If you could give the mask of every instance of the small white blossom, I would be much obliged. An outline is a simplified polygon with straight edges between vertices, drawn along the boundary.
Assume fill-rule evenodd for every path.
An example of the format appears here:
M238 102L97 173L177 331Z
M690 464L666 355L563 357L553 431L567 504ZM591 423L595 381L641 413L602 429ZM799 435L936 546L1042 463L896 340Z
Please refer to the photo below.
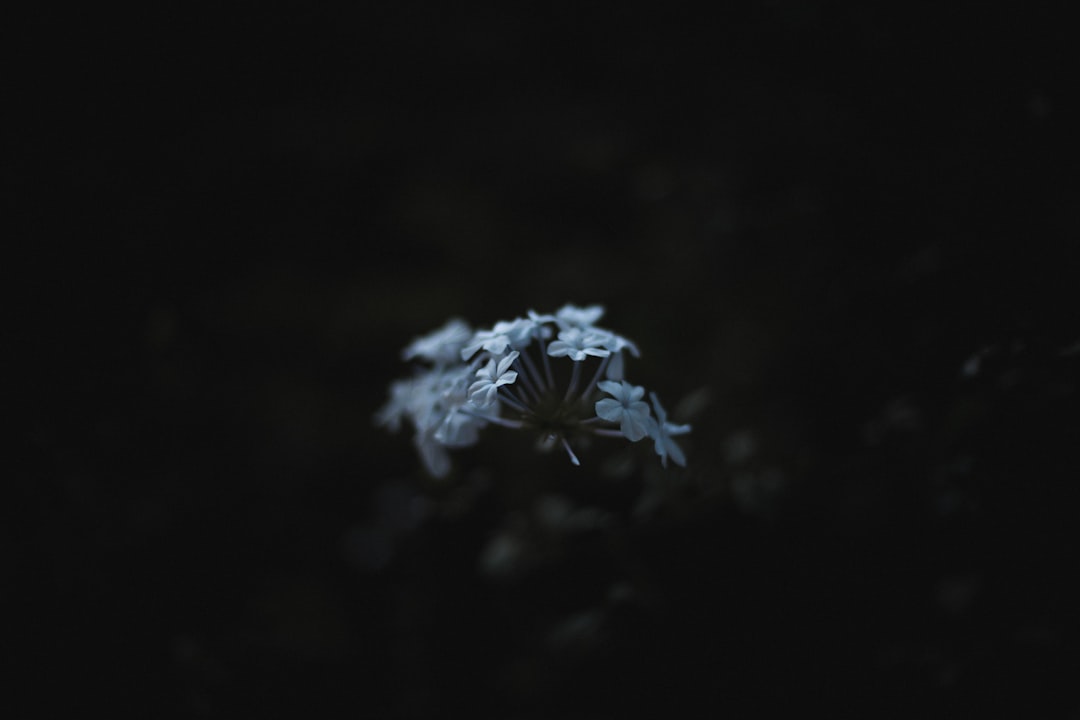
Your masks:
M487 423L482 419L460 411L467 405L466 389L470 375L468 366L459 365L450 367L436 366L410 379L397 381L391 385L391 400L376 414L376 421L395 431L400 428L402 420L407 418L415 429L414 442L428 471L435 477L444 477L449 471L449 459L445 448L470 446L478 440L478 433Z
M621 353L622 350L627 349L635 357L640 357L640 352L636 344L624 337L609 331L599 331L604 333L606 338L605 343L605 347L613 353Z
M612 395L615 399L602 399L594 405L598 417L620 425L620 429L624 436L635 443L649 434L649 405L640 399L644 396L644 387L630 385L628 382L600 381L597 386L603 391Z
M467 361L481 349L495 355L503 355L511 344L511 340L506 334L493 330L477 331L464 345L460 351L461 360Z
M556 323L557 319L555 315L549 314L540 314L530 309L527 313L529 319L539 324L552 323Z
M520 353L517 351L513 351L501 359L492 358L485 367L476 372L476 377L480 378L470 386L468 392L469 398L478 408L487 408L495 403L499 387L514 383L519 373L509 369Z
M605 309L599 305L594 305L583 308L568 304L555 313L555 317L560 326L565 328L574 327L585 329L589 328L603 316Z
M472 336L472 329L462 320L456 318L450 320L441 328L425 336L417 338L407 347L402 352L403 359L407 361L416 358L420 358L438 364L449 364L457 361L457 356L465 342Z
M667 460L669 456L679 465L685 467L686 463L685 455L681 449L671 438L675 436L690 433L691 425L679 425L668 422L666 412L660 403L655 393L650 393L653 409L657 416L656 420L652 420L649 425L649 434L655 442L655 449L664 467L667 467Z
M518 318L512 321L500 321L490 330L482 330L475 333L462 344L460 354L462 360L468 360L479 351L483 350L497 357L505 354L508 348L523 350L528 347L534 337L547 338L551 336L551 330L533 318Z
M519 318L509 322L502 321L497 323L493 328L494 332L502 334L509 339L511 347L517 350L523 350L529 345L534 337L550 337L552 331L541 323L531 318Z
M585 361L586 356L605 357L612 353L604 346L609 340L604 333L591 330L584 330L577 328L569 328L558 333L558 340L552 342L548 347L547 352L549 356L556 357L568 356L575 362Z

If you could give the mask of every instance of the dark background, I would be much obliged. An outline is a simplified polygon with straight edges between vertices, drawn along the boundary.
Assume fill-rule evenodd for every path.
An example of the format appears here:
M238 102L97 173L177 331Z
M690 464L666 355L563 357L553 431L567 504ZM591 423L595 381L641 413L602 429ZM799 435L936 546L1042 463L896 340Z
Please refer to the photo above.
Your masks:
M1030 717L1077 717L1077 448L1077 165L1068 145L1076 123L1068 25L1052 3L1007 14L980 6L874 7L776 1L703 15L532 4L484 14L417 3L273 14L255 4L214 11L38 11L15 26L8 113L20 123L6 139L14 300L8 304L16 457L8 482L15 514L5 593L17 717L102 707L136 717L444 717L565 718L769 716L817 710L868 717L966 717L1006 710ZM479 326L568 303L606 305L605 324L637 341L645 355L628 372L694 423L687 469L660 473L655 460L619 468L610 446L592 448L580 470L496 429L455 458L455 473L441 484L425 477L409 441L372 424L391 380L408 374L399 349L456 314ZM536 503L553 494L607 519L596 527L544 527ZM516 538L515 559L492 564L492 538Z

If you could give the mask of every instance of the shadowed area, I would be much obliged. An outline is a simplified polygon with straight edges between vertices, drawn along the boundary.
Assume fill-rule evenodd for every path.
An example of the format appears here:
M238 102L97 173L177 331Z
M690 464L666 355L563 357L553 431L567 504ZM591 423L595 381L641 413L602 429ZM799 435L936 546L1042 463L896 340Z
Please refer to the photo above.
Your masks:
M16 49L27 61L14 86L19 127L4 174L16 204L16 365L15 442L31 461L10 471L19 538L7 546L12 654L23 674L53 691L15 701L45 715L99 706L140 717L594 718L782 715L822 708L834 716L947 718L1020 708L1030 717L1074 715L1078 596L1068 580L1077 564L1077 183L1066 141L1075 119L1063 25L1051 12L1014 16L775 2L726 10L716 19L536 6L481 15L416 3L276 15L254 7L206 17L156 10L120 17L40 11L26 19ZM688 422L687 469L660 467L650 444L596 438L573 467L562 450L538 453L534 436L489 426L476 446L453 452L453 471L438 482L426 475L408 435L374 426L391 382L410 373L400 350L455 316L479 327L568 304L606 306L604 324L635 340L643 357L627 359L627 377L659 393L674 423Z

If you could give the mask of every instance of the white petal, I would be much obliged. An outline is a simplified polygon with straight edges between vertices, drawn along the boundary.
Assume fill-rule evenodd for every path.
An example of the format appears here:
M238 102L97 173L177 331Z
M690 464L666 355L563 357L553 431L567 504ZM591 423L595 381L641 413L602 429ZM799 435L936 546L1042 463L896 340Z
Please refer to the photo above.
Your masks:
M493 380L495 376L496 364L495 360L491 359L484 367L477 370L475 374L476 376L489 381Z
M569 354L572 348L567 343L560 340L555 340L548 346L547 353L549 356L556 357L565 356Z
M687 434L691 431L692 427L688 424L679 425L665 422L664 425L664 429L667 434L671 436L675 436Z
M686 459L685 455L679 446L669 439L666 444L668 452L673 460L680 466L685 467L686 465Z
M614 396L618 396L621 387L620 382L609 380L599 381L597 385L601 390Z
M623 416L620 428L621 432L629 439L633 442L637 442L648 435L648 428L647 419L633 413L626 412Z
M484 349L496 355L502 355L506 350L510 343L509 339L504 335L498 335L486 341L483 345Z
M497 369L497 375L502 376L519 356L521 354L516 351L513 351L498 362Z
M603 419L613 422L620 422L624 414L624 410L621 404L616 400L608 398L598 401L595 406L597 415Z
M624 355L620 352L613 355L606 372L606 376L613 380L622 380L624 376Z

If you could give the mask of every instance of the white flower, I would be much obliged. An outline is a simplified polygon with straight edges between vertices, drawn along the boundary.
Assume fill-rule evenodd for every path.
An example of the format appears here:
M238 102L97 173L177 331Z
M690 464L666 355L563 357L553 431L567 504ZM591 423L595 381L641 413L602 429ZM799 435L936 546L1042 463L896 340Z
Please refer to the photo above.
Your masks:
M523 351L531 342L534 337L547 338L551 336L551 330L542 324L540 319L519 317L512 321L499 321L489 330L480 330L462 344L460 352L461 359L466 361L482 349L496 356L501 356L510 348Z
M655 442L655 449L661 459L662 464L667 468L667 460L669 456L679 465L685 467L686 463L685 455L681 449L670 437L690 433L691 425L678 425L668 422L666 412L660 403L655 393L649 393L657 419L650 422L649 427L649 434Z
M605 333L577 328L569 328L558 332L558 340L554 341L548 346L547 355L554 357L569 356L573 361L578 362L584 361L586 356L605 357L612 353L604 345L609 341Z
M517 351L513 351L501 359L491 358L487 365L476 372L476 377L480 378L469 387L468 392L469 398L478 408L487 408L495 403L499 387L514 383L519 373L508 369L521 354Z
M596 413L598 417L620 425L620 429L624 436L635 443L649 434L650 413L648 404L641 400L644 394L644 388L631 385L624 381L600 381L598 387L616 399L602 399L595 404Z
M511 342L509 337L503 333L496 332L492 330L476 331L470 340L460 349L460 357L465 362L482 349L494 355L501 355L505 353Z
M568 304L560 309L555 315L556 320L562 328L576 327L586 329L591 328L593 324L601 318L605 311L604 306L594 305L583 308Z
M462 346L473 335L470 327L462 320L456 318L450 320L441 328L425 336L417 338L407 347L402 352L403 359L407 361L418 357L437 364L449 364L457 361L457 356Z
M622 349L627 349L635 357L640 357L640 352L636 344L624 337L609 331L596 329L598 332L602 332L606 337L604 346L613 353L621 353Z
M397 431L406 422L414 429L414 443L429 474L442 478L451 472L449 450L476 444L481 430L490 426L536 432L546 446L561 445L574 465L581 464L574 450L591 436L623 437L635 442L649 436L655 441L656 451L665 465L669 457L682 466L686 457L671 438L689 431L689 427L671 424L655 395L651 396L657 419L652 418L650 405L642 400L645 390L623 380L625 352L639 356L635 343L609 330L594 325L603 315L604 307L566 305L553 315L533 312L473 333L465 322L455 319L432 333L415 339L402 353L404 358L424 363L410 378L392 382L388 402L376 413L376 423ZM569 373L553 372L550 357L567 357L574 362ZM590 380L581 377L588 357L599 358Z
M551 330L532 318L519 318L509 322L503 321L496 323L493 329L495 333L500 333L509 339L511 347L518 350L522 350L528 346L534 337L550 338Z
M538 315L530 310L530 317L539 322L556 322L561 329L560 340L567 342L562 336L562 332L575 333L574 337L587 336L591 344L607 350L613 355L611 362L612 367L608 372L608 377L622 379L622 359L619 354L626 348L634 357L640 357L640 350L632 341L607 329L596 327L595 323L602 317L605 311L601 305L595 305L582 308L572 305L566 305L554 315ZM576 361L584 359L580 352L576 352L570 356ZM560 351L564 348L559 344L560 355L568 354ZM575 347L576 351L583 351L584 347Z
M449 367L437 366L410 379L397 381L391 385L391 399L376 415L377 422L395 431L400 428L402 419L407 418L415 429L414 442L428 471L435 477L444 477L449 471L449 458L445 449L465 447L477 443L479 430L487 424L484 420L460 411L467 405L466 389L470 372L467 366L460 365Z
M529 318L536 323L540 324L547 323L556 323L557 319L555 315L547 314L539 314L530 309L527 314Z

